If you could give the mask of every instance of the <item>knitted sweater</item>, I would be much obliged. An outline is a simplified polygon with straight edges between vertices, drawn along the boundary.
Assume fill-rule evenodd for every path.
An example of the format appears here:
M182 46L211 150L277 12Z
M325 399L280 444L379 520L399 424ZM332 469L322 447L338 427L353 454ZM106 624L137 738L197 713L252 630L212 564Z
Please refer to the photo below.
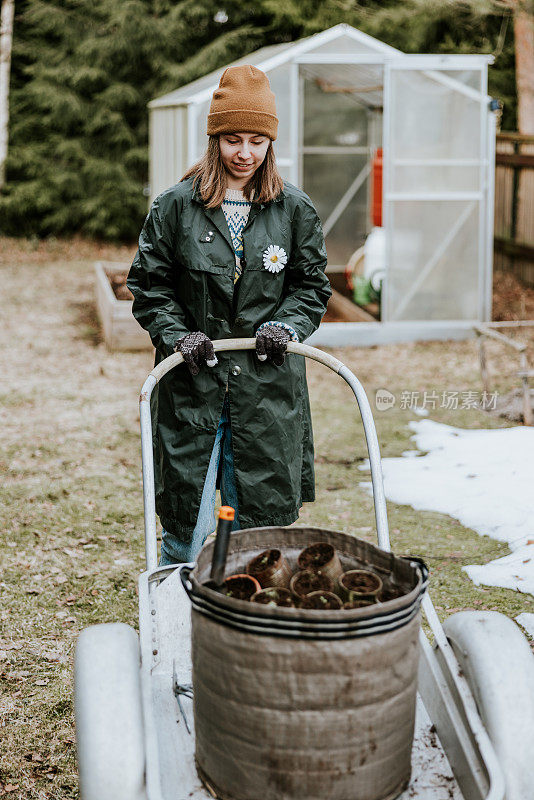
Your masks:
M225 197L221 205L224 214L227 222L231 237L234 250L236 263L234 275L234 284L236 284L242 273L241 259L244 254L243 240L242 233L247 222L251 206L251 202L247 200L242 190L227 188L225 192ZM292 341L298 341L298 337L293 328L285 323L273 321L268 321L261 324L258 330L260 330L267 326L275 326L285 329L289 334Z
M251 206L251 204L246 198L242 190L227 188L225 194L225 198L221 206L226 219L231 236L235 254L236 266L234 276L234 283L236 283L242 272L242 267L240 261L243 255L243 243L242 232L247 222Z

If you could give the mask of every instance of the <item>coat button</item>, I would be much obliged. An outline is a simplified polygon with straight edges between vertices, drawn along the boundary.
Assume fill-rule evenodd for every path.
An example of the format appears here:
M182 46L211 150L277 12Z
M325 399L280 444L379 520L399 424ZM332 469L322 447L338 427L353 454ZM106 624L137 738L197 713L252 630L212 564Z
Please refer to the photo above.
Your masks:
M232 375L236 376L240 375L241 371L241 369L239 365L234 365L231 369L231 371Z
M240 258L240 264L243 269L246 268L246 259L244 256Z

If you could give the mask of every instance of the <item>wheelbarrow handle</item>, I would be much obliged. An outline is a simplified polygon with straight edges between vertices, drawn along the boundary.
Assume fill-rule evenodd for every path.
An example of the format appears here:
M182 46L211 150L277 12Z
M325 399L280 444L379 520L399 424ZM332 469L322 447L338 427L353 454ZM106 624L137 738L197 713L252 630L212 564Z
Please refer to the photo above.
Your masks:
M369 402L362 384L346 365L334 357L316 348L304 344L289 342L287 346L287 353L300 355L318 362L340 375L352 389L358 404L364 429L370 464L378 541L379 548L390 551L390 543L379 446L375 425ZM142 387L140 397L140 412L143 482L146 568L151 570L157 566L157 548L155 494L150 396L155 385L172 369L183 363L183 356L179 353L174 353L159 363L151 372ZM256 338L213 340L215 352L242 350L254 350L256 346Z

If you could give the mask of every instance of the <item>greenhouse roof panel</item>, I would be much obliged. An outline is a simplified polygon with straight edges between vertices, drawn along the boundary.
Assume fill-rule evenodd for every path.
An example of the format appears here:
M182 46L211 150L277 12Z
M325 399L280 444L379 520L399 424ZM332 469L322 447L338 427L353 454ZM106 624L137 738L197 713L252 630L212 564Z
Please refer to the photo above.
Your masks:
M152 100L149 104L150 108L181 105L194 101L196 95L207 89L212 89L218 85L220 77L227 67L243 64L258 64L293 47L297 43L293 41L263 47L215 70L167 94Z
M335 31L335 37L331 40L326 42L318 41L316 46L313 41L319 34L309 37L311 45L307 52L312 53L351 53L355 55L364 54L383 56L385 55L390 56L403 55L401 51L347 24L342 24L334 26L326 31Z
M407 55L345 23L341 23L330 28L297 40L263 47L215 70L169 93L154 99L147 105L151 108L180 106L209 100L226 67L247 64L256 65L267 73L274 68L295 60L315 70L318 79L331 80L353 92L359 102L374 108L382 106L382 88L375 72L376 68L372 61L383 62L398 57L414 64L414 58L421 61L420 67L425 69L425 61L436 57L429 56ZM481 66L487 63L492 63L493 57L488 55L441 55L442 62L450 64L451 69ZM359 60L357 78L352 83L351 60ZM364 83L365 69L369 70L369 84ZM375 91L371 91L374 85L378 87ZM362 63L362 59L367 60L368 64Z
M351 45L355 46L353 52L355 57L364 54L376 54L380 60L388 56L402 56L403 53L345 23L341 23L310 36L289 42L266 46L203 76L165 95L154 99L148 104L150 108L174 106L203 101L210 96L216 87L223 72L227 67L248 63L258 66L266 72L307 52L312 59L315 51L319 58L341 51L350 57L352 53Z

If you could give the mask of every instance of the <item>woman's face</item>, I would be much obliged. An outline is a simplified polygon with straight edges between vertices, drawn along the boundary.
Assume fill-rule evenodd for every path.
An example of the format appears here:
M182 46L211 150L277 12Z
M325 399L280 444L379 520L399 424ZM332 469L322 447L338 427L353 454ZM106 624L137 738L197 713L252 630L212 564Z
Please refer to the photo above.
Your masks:
M235 181L229 181L229 185L238 183L243 187L264 160L270 141L269 137L261 134L245 133L225 133L219 135L219 144L222 161L227 172Z

